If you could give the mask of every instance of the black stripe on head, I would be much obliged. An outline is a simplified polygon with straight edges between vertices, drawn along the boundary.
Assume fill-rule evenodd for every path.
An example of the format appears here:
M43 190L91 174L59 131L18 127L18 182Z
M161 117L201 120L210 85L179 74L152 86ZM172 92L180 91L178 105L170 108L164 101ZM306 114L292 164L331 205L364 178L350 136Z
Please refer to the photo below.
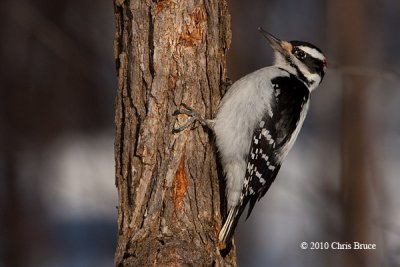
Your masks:
M299 67L290 61L289 61L291 66L296 69L297 75L301 81L302 80L306 85L307 83L307 86L311 86L313 83L313 81L308 80L302 72L300 71Z
M316 50L322 54L324 53L317 47L310 43L302 41L290 41L290 42L294 47L297 46L304 46L312 48Z
M312 57L306 57L302 62L307 66L311 73L318 73L323 79L324 73L324 64L322 60L316 59Z

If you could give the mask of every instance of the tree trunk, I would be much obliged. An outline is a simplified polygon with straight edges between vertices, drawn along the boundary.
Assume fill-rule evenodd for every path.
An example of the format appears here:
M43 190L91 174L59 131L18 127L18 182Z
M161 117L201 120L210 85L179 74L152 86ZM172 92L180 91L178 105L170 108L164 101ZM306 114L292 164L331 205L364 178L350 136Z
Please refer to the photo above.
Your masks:
M227 78L225 57L231 39L230 18L225 0L186 1L180 0L142 1L114 0L116 22L115 55L117 67L118 85L115 120L116 126L115 148L116 170L116 182L119 198L118 214L119 232L114 266L236 266L234 247L226 257L221 256L218 247L218 233L221 227L221 215L224 204L222 176L217 173L217 158L212 133L204 128L189 129L174 135L172 130L188 119L183 114L176 118L173 113L181 103L186 103L208 118L212 117L223 93Z
M342 175L341 179L342 191L342 204L344 219L343 241L348 242L353 246L353 241L364 243L374 243L369 235L370 229L370 215L371 208L368 187L368 166L370 152L368 140L368 131L366 125L366 117L367 111L366 104L367 94L366 89L368 82L366 76L344 76L343 85L342 128L342 145L341 149L342 157ZM334 23L337 40L341 40L337 45L340 52L339 56L342 64L346 66L363 66L367 61L369 53L366 47L359 44L368 43L366 8L363 0L350 1L336 0L332 6L336 14ZM373 259L374 253L367 250L352 250L343 251L343 266L370 266Z

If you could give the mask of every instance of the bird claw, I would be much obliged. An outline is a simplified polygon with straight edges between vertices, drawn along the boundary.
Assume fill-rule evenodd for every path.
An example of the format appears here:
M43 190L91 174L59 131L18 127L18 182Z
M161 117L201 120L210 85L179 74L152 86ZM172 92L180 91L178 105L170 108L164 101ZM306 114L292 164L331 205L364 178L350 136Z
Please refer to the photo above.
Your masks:
M178 133L184 130L190 126L193 126L193 129L196 128L194 124L198 121L199 122L203 125L206 123L206 120L201 116L191 107L190 107L184 103L179 104L183 107L185 108L183 109L179 109L175 111L174 111L173 115L175 116L183 114L188 116L190 117L186 122L185 124L180 127L176 128L173 129L173 133Z
M189 106L184 103L182 103L179 105L183 107L187 110L181 110L183 109L174 110L176 111L172 114L175 116L177 115L184 114L192 117L196 116L200 117L200 115L196 112L195 112L193 108Z
M173 128L173 133L178 133L184 130L190 126L192 126L192 128L196 128L194 126L195 121L196 123L196 118L195 118L191 117L193 118L188 119L186 123L180 127L176 128Z

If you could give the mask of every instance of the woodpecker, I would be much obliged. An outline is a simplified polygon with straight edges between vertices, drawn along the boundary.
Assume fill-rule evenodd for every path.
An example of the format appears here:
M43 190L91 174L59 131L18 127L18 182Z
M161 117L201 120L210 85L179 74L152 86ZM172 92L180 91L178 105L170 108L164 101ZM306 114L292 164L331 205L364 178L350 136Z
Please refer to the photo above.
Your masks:
M222 99L214 120L206 120L191 108L184 104L185 110L178 110L175 114L185 114L192 116L187 123L174 131L178 132L186 128L191 124L196 121L211 128L214 132L217 146L226 181L226 190L228 214L223 226L219 234L220 247L226 247L232 238L239 219L246 206L249 205L246 220L250 215L256 202L260 200L266 193L275 179L284 159L294 143L301 128L309 107L310 94L322 82L327 66L326 58L320 49L309 43L301 41L284 41L275 37L261 28L259 30L269 42L274 51L274 65L257 70L241 78L232 85Z

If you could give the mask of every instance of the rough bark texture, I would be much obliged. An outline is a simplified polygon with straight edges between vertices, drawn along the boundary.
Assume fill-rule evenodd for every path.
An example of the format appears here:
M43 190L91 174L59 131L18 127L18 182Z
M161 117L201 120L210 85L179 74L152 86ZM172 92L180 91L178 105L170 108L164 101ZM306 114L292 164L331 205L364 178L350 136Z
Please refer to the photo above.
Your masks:
M117 67L118 85L115 120L116 124L115 154L116 160L116 181L119 197L118 215L119 225L118 241L115 258L115 266L236 266L234 248L224 258L219 254L217 237L221 224L222 177L217 174L217 158L211 133L201 127L186 130L178 134L173 134L172 129L188 119L183 115L174 118L173 113L182 102L194 107L198 112L208 118L214 114L224 90L223 85L227 79L225 57L230 41L230 20L226 0L185 1L181 0L147 1L114 0L116 23L115 54Z

